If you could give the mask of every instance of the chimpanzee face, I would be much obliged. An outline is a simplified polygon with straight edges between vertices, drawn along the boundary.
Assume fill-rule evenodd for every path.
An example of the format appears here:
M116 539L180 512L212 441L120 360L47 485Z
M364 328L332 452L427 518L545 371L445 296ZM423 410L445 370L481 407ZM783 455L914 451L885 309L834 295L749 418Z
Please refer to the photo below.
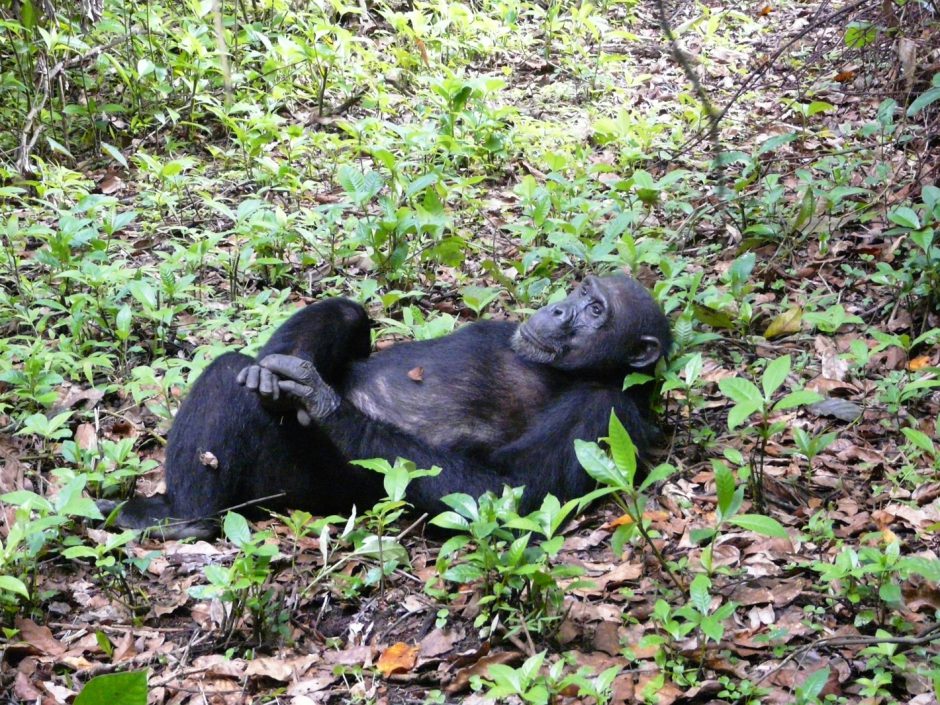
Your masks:
M667 321L648 292L634 280L621 274L603 278L588 277L563 301L543 307L517 329L512 342L513 349L524 358L564 370L589 369L603 371L650 368L667 351L670 341Z

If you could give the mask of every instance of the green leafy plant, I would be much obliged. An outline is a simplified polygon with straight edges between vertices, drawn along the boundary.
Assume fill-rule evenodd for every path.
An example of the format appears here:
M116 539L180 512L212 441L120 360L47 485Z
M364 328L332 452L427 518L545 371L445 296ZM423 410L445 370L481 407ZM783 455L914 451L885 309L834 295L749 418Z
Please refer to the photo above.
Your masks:
M287 612L282 610L277 594L271 583L274 574L272 562L279 554L277 545L271 542L272 534L267 532L252 533L246 519L238 513L229 512L223 522L223 535L240 550L229 567L209 563L203 570L208 584L191 587L189 591L194 598L205 600L219 599L225 609L220 629L225 644L229 644L243 620L249 618L254 643L263 643L273 635L287 636L285 631Z
M791 370L791 357L787 355L768 362L760 378L761 384L760 389L750 380L738 377L721 379L718 387L733 403L727 422L730 431L745 423L754 414L758 415L757 423L749 427L758 437L758 442L753 451L747 479L752 499L760 510L764 511L763 476L767 442L774 436L784 431L788 427L783 421L772 421L772 417L776 413L819 401L821 395L807 390L793 391L774 402L776 393L784 383Z
M636 448L623 425L612 410L609 422L608 436L605 440L610 448L609 454L602 449L598 443L580 440L575 441L576 454L584 470L601 486L581 499L582 507L598 498L610 495L630 520L618 526L612 538L612 547L616 555L621 553L625 543L639 536L647 548L652 551L661 566L676 587L684 588L684 583L655 543L644 511L649 498L646 493L654 484L665 480L675 473L675 468L667 464L662 464L653 469L642 479L637 478L638 461Z
M458 533L443 544L438 554L437 569L444 582L459 584L480 583L482 595L478 603L481 610L473 623L484 636L493 636L503 631L513 635L522 630L526 633L546 633L559 622L565 590L559 581L577 577L582 571L572 566L556 564L555 559L563 544L563 537L556 533L579 505L576 499L561 505L553 495L546 496L540 508L526 516L517 514L522 490L506 488L500 498L487 493L477 500L463 493L444 496L441 500L453 509L432 518L432 524Z

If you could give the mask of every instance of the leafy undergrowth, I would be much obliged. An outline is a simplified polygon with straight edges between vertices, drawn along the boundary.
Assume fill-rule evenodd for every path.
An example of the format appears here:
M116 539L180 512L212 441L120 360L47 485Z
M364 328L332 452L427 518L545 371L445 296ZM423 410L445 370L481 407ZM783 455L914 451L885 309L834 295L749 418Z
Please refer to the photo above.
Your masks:
M0 243L0 491L0 603L6 641L0 680L5 702L66 703L97 675L147 669L151 703L527 702L936 703L940 680L937 530L940 525L940 314L939 188L940 33L935 2L762 5L484 1L471 4L212 4L108 4L100 22L24 2L0 7ZM674 322L677 349L663 373L662 421L669 443L646 480L634 475L630 446L612 419L608 450L585 438L578 455L606 495L585 512L549 499L534 516L517 516L513 497L452 499L453 512L427 521L401 512L411 466L371 463L386 476L387 501L344 518L292 515L252 524L230 513L218 542L164 542L87 526L98 514L91 498L160 491L165 432L185 390L207 362L226 349L252 349L296 307L323 296L352 295L378 319L377 344L442 335L477 317L519 317L563 291L575 276L624 268L649 286ZM130 689L111 694L112 702L139 702Z

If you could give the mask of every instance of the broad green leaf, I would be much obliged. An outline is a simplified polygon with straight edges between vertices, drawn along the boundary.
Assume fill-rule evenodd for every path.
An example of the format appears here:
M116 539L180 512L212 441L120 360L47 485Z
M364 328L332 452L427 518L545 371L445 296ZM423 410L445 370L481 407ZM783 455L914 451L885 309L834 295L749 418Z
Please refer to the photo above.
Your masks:
M815 403L820 401L824 398L816 392L809 390L797 390L785 396L772 407L776 411L780 411Z
M74 701L74 705L147 705L148 694L147 681L147 670L102 675L92 678L85 686Z
M791 369L791 359L789 355L785 355L774 360L768 363L762 375L761 381L764 392L764 398L769 400L784 382Z
M226 516L223 523L223 532L227 539L237 546L242 547L250 541L251 533L247 520L242 515L235 512L229 512Z
M907 111L907 117L913 117L922 110L940 99L940 87L935 86L930 88L919 96L912 102Z
M751 415L760 410L760 405L755 405L737 404L729 412L727 421L729 429L731 430L745 423Z
M711 597L709 592L711 585L710 579L706 575L699 573L692 581L690 585L690 601L697 611L704 615L709 613L710 609Z
M641 493L651 486L657 483L665 480L676 472L676 468L671 464L663 463L651 470L638 488Z
M719 381L719 388L723 394L736 403L745 406L752 407L755 411L761 408L764 403L764 398L759 389L751 381L741 378L735 377L733 378L724 378Z
M798 691L802 697L801 702L814 702L818 697L828 681L830 673L830 668L826 666L810 674L798 688Z
M913 428L906 427L901 429L902 432L913 445L931 455L936 455L936 449L931 439L923 432Z
M905 206L901 206L889 212L888 215L889 220L897 225L913 230L920 230L920 221L916 211L909 207Z
M789 538L785 528L776 520L770 517L764 515L750 514L742 514L730 518L728 521L746 530L761 534L767 536L781 538Z
M715 467L715 474L714 474L719 511L722 517L727 519L729 515L729 510L732 504L736 487L735 478L729 468L723 464L720 464Z
M724 329L732 329L734 326L734 322L730 315L724 312L693 302L692 308L694 317L700 322L713 328Z
M900 558L897 565L899 570L904 571L908 574L916 574L934 583L940 583L940 560L932 559L924 557L911 556Z
M29 600L29 595L26 585L19 579L15 577L7 575L0 575L0 590L9 592L20 595Z
M620 489L628 489L624 475L610 458L601 449L598 444L576 439L575 444L576 456L584 469L593 479L603 485Z
M900 585L894 582L884 582L879 589L879 596L882 601L889 605L898 606L903 602Z
M481 569L473 564L461 563L450 568L445 571L442 576L447 581L464 584L473 582L483 577L483 573Z
M637 451L633 442L625 428L612 409L609 421L609 435L608 439L611 450L611 455L618 469L624 472L628 486L633 486L637 463Z
M471 520L479 518L479 513L476 500L468 494L462 493L453 493L443 497L442 502L456 511L461 516Z
M125 169L128 168L128 162L122 153L114 146L106 142L102 142L101 145L102 150L108 154L113 159L123 166Z

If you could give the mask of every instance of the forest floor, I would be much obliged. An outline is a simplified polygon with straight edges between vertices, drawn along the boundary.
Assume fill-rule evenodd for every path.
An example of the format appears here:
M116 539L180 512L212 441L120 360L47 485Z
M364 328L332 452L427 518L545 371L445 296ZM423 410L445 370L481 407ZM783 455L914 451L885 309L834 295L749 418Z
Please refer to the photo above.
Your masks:
M0 491L36 491L65 516L63 489L81 466L60 444L87 451L129 443L138 493L162 491L163 444L170 421L145 390L165 386L169 408L185 393L185 376L173 362L258 343L289 311L322 295L346 293L367 301L381 324L379 344L488 316L519 318L542 301L538 281L613 266L628 267L654 291L676 324L677 354L667 377L661 421L669 443L660 458L677 469L651 496L642 516L651 544L635 534L615 552L612 539L630 520L616 504L601 502L565 525L561 549L535 566L550 582L538 595L559 596L553 610L535 612L524 570L492 567L485 580L444 580L439 570L441 539L410 514L385 529L409 555L379 581L373 554L358 554L338 521L324 534L277 518L251 524L262 541L179 542L146 538L117 545L111 531L68 521L27 567L15 561L10 537L19 500L4 504L5 573L23 578L31 594L10 619L0 673L0 703L68 703L92 676L147 668L150 703L418 703L499 701L537 703L936 703L940 677L940 538L940 406L935 371L940 365L940 252L917 245L940 216L932 186L940 174L936 103L912 119L884 119L886 98L895 98L900 117L940 66L940 33L927 12L923 32L847 48L849 26L893 26L881 3L856 3L848 10L806 3L750 4L733 13L712 2L680 9L670 19L720 119L725 171L709 170L713 148L697 94L663 38L656 4L564 7L559 16L598 27L584 46L564 45L567 23L554 30L565 48L547 52L547 21L501 26L517 36L462 63L457 91L439 90L452 117L495 140L512 125L511 147L453 146L454 173L470 175L445 198L455 233L433 266L396 281L373 251L322 243L240 251L251 236L233 226L253 197L278 208L268 225L296 211L354 201L357 184L329 178L260 193L251 164L233 176L233 151L216 163L222 131L194 140L157 131L128 147L184 162L179 176L136 161L127 170L89 159L71 167L96 193L117 199L118 210L173 212L163 225L130 226L118 234L124 270L165 274L160 263L211 233L207 254L198 252L169 327L153 314L145 324L160 332L164 358L133 342L143 325L135 319L107 386L76 368L51 387L53 415L69 411L64 434L24 421L14 375L3 377L5 435L0 435ZM355 94L336 116L312 118L311 100L296 94L276 116L324 135L369 135L369 118L392 121L434 93L390 69L382 76L386 104ZM780 391L813 389L825 402L788 408L767 404L729 429L728 412L743 401L718 383L738 377L769 389L761 360L792 358ZM4 272L6 331L24 335L14 299L43 280L45 235L3 240L25 283ZM633 239L604 250L587 233L613 226L607 188L631 195ZM401 62L387 19L378 13L346 27L363 47ZM763 510L786 530L732 522L719 467L733 471L742 513L759 514L752 477L761 475ZM65 230L66 218L43 208L70 200L49 176L42 205L9 204L9 216ZM418 74L449 64L438 44L416 40L408 46ZM75 322L78 309L64 297L35 295L24 307ZM160 307L129 275L119 286L136 314ZM248 161L293 159L284 142L254 152L240 142ZM479 99L458 90L476 78L506 82ZM49 334L42 355L68 354L65 338ZM28 355L10 355L5 369L26 370ZM351 234L341 210L328 226ZM493 581L528 587L498 594ZM405 151L422 136L387 142ZM506 563L508 548L494 538L492 549ZM560 576L568 566L580 569L581 579ZM269 563L259 545L278 546Z

